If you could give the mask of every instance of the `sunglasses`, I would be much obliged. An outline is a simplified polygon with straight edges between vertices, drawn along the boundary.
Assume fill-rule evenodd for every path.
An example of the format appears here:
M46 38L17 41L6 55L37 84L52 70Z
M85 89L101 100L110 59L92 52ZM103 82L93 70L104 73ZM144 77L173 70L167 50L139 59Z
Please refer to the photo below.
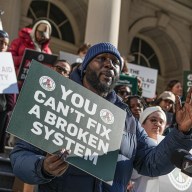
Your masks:
M59 66L55 66L57 71L60 73L63 73L69 75L69 73L66 69Z
M126 96L131 95L131 92L125 91L118 91L119 94L122 95Z
M164 125L166 123L162 120L159 120L153 117L152 118L148 118L145 120L149 120L152 124L157 125L157 123L160 123L160 125Z

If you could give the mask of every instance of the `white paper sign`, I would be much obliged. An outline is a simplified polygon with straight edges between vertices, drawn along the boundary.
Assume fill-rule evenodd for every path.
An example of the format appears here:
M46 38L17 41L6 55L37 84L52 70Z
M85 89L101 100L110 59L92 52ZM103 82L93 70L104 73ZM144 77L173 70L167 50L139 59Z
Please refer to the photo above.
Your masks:
M147 67L140 66L135 64L131 64L129 63L128 65L129 73L133 74L132 75L140 77L142 80L142 90L143 88L142 96L148 98L153 98L155 95L156 90L157 80L158 71L156 69L152 69Z
M5 93L5 94L18 93L18 88L16 75L13 61L12 54L8 52L0 52L0 94Z
M68 61L70 63L68 64L78 63L82 63L83 59L81 58L77 55L69 53L62 51L59 52L60 58L61 59L63 59Z

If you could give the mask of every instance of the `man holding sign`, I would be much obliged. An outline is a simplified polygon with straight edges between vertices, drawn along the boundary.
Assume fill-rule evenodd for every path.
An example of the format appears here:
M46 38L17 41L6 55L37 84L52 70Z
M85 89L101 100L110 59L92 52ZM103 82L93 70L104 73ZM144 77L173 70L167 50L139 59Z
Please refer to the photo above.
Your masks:
M115 174L112 185L105 183L65 162L66 157L69 152L67 149L58 154L49 155L31 145L21 141L17 143L10 156L14 172L19 178L28 183L33 184L38 184L38 192L51 192L49 191L61 192L125 192L132 173L133 167L141 174L152 176L157 176L169 173L175 167L171 164L170 159L172 152L178 148L190 150L192 146L192 142L191 138L192 134L192 100L191 102L192 88L189 92L183 109L181 106L178 99L176 105L178 129L173 130L156 148L153 141L149 138L144 130L139 123L132 115L127 105L121 102L121 101L115 93L113 89L119 77L122 66L121 56L117 49L110 43L100 43L93 46L88 50L81 67L73 71L73 80L96 94L112 103L125 111L126 111L126 116L120 149L118 155ZM116 127L117 134L120 128ZM108 135L105 131L106 136Z

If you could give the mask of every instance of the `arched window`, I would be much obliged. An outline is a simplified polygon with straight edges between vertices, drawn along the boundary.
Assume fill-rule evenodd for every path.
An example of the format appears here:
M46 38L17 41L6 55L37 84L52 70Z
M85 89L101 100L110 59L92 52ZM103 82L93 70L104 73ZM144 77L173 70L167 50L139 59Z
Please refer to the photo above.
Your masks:
M62 11L61 9L60 9L52 3L48 1L42 1L38 0L37 2L36 0L31 2L27 15L27 17L31 18L34 22L40 19L46 19L51 23L52 27L52 36L54 37L73 44L75 43L74 37L74 33L71 26L70 22L66 16Z
M161 74L159 61L157 56L153 48L144 40L140 38L136 37L133 40L131 47L130 53L134 56L134 60L133 60L129 63L132 63L147 67L154 68L152 69L157 69L159 75Z

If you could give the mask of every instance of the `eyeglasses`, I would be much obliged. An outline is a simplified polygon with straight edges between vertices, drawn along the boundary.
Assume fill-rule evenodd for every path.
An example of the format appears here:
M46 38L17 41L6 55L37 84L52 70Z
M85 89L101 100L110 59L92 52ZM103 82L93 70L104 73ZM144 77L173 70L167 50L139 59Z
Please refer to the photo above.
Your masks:
M150 118L145 119L148 120L154 125L157 125L159 123L161 126L165 124L165 121L152 117Z
M69 76L69 71L66 70L66 69L59 66L55 66L55 67L57 71L58 72L62 74L65 74Z
M104 56L99 56L95 58L96 61L100 63L104 63L109 61L114 65L112 66L118 67L116 66L120 66L120 61L116 58L112 59L114 58L110 58L106 55L102 55Z
M122 95L126 96L131 95L131 92L125 91L118 91L119 94Z

